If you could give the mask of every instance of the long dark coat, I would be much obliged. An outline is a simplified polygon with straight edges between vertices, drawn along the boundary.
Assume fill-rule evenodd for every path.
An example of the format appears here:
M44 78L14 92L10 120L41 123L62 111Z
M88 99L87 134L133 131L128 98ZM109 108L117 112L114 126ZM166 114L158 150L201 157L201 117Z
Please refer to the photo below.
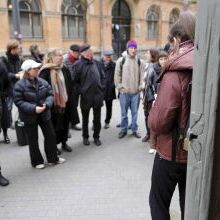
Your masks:
M23 62L23 60L22 58L18 56L15 56L8 54L7 53L5 57L2 57L2 63L7 72L9 81L10 81L9 94L9 96L13 96L13 89L15 84L18 80L15 75L17 73L20 71L21 71L21 66Z
M115 62L112 61L110 62L106 65L105 66L103 59L101 62L101 65L104 71L105 75L106 88L105 89L105 95L104 99L107 100L111 100L116 99L116 94L115 89L114 78L115 66L116 66Z
M6 129L7 128L10 126L10 121L8 115L9 112L8 111L6 99L8 95L10 87L10 84L8 76L7 71L1 61L0 64L0 128Z
M75 74L74 82L78 84L79 84L81 99L81 108L84 109L88 109L92 107L97 108L103 106L103 103L105 91L105 75L103 70L101 66L101 63L96 60L89 60L81 56L80 60L75 63L73 67L73 70Z
M75 83L74 82L73 80L72 87L72 96L71 94L73 105L73 113L72 124L75 125L79 123L80 123L80 121L78 111L77 109L79 101L79 85ZM73 62L69 60L68 55L64 60L64 64L66 67L70 72L72 80L75 78L75 73L73 71L73 66L74 64L78 59Z
M66 107L64 113L57 113L53 107L52 110L52 120L56 133L57 134L60 130L64 130L67 126L68 123L72 121L73 114L73 103L71 98L70 98L72 95L72 79L69 71L64 65L62 69L62 70L65 81L66 88L68 97L68 102L67 100ZM40 72L39 77L43 77L41 78L45 79L51 86L50 70L51 69L44 69ZM60 143L62 141L62 137L59 137L59 135L57 135L57 139L57 143Z

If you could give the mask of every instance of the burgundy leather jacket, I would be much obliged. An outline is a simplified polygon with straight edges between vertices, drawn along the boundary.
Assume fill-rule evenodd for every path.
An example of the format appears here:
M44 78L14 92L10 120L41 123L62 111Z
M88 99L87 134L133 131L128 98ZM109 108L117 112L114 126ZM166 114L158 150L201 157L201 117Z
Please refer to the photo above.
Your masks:
M193 59L193 44L190 40L180 45L179 53L170 57L166 68L160 78L161 81L158 93L157 98L150 112L148 121L150 129L155 133L156 137L156 149L158 153L163 159L171 161L172 159L172 148L173 142L176 149L176 162L183 163L187 163L187 152L183 148L181 141L174 141L174 132L177 130L185 130L189 119L190 109L191 95L190 88L190 83L192 79Z

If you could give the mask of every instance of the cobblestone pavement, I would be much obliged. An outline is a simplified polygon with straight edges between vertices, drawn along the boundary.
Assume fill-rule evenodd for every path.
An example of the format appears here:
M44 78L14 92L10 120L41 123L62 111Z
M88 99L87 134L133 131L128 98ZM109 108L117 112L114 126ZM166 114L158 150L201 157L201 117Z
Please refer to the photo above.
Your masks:
M0 219L5 220L9 219L22 220L30 219L37 220L59 220L57 219L67 220L151 220L148 199L150 187L150 180L153 161L153 155L148 154L148 146L139 139L134 138L131 134L120 140L117 137L119 130L116 125L119 121L120 116L119 106L116 100L113 112L113 117L110 128L106 130L102 128L101 135L101 140L103 144L101 147L97 147L91 142L91 146L82 146L81 131L71 131L72 137L67 143L73 147L73 153L63 153L61 156L67 159L67 163L51 167L47 167L43 170L37 170L31 167L29 159L28 146L21 147L17 146L14 130L10 130L11 144L7 145L0 143L0 163L2 167L3 174L11 181L8 187L0 187ZM171 208L175 216L173 219L179 219L178 197L175 193ZM145 132L143 112L140 106L139 121L140 131L143 137ZM40 144L42 149L43 142L41 132L40 135ZM92 132L90 129L90 135L92 138ZM103 117L105 112L103 107Z

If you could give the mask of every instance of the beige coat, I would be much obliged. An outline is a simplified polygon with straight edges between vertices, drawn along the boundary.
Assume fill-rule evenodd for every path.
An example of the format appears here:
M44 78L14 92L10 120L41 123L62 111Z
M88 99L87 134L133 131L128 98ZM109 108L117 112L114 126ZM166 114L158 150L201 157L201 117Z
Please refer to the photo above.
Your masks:
M120 93L126 93L135 94L143 90L143 81L145 69L145 63L142 59L139 67L137 55L136 57L131 57L130 55L126 55L125 60L125 61L122 68L122 63L123 57L121 57L117 60L116 64L115 73L114 79L116 87Z

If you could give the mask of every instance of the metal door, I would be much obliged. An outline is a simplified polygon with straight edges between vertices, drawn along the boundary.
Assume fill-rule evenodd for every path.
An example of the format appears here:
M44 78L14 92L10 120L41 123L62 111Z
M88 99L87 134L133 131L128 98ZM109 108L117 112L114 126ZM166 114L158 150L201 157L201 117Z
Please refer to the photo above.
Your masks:
M119 57L124 50L126 50L126 44L127 42L130 38L130 31L131 19L131 15L129 7L127 3L123 0L117 0L114 5L112 9L112 46L116 57Z

